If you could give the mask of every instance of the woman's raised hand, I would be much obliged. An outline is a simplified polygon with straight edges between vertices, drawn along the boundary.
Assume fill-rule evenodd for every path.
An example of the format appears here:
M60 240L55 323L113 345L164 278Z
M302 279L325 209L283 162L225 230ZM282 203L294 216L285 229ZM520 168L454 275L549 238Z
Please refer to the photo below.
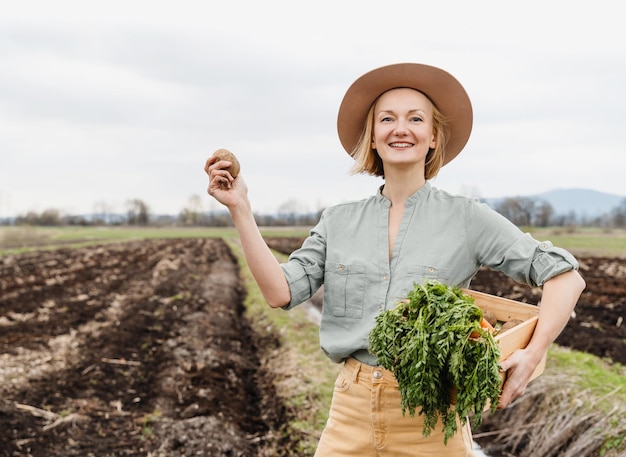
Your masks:
M228 207L234 206L239 202L241 198L245 198L247 192L247 188L239 172L240 167L238 161L234 155L228 151L223 149L219 149L206 161L204 169L209 177L209 184L207 192L219 202Z

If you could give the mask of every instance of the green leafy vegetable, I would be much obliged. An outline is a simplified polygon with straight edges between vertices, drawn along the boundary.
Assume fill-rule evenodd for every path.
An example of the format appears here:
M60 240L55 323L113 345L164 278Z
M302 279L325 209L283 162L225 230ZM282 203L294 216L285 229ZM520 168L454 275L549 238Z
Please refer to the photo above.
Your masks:
M416 284L406 299L392 309L381 312L376 318L376 324L369 335L369 351L377 357L379 365L393 372L398 382L402 401L401 405L403 414L407 411L413 417L417 408L425 416L423 434L428 437L441 417L444 429L444 443L457 432L457 413L463 426L471 414L474 426L480 425L483 411L490 401L492 413L496 408L501 393L500 350L490 331L481 327L482 311L474 302L473 298L463 293L460 289L434 281L427 281L420 285Z

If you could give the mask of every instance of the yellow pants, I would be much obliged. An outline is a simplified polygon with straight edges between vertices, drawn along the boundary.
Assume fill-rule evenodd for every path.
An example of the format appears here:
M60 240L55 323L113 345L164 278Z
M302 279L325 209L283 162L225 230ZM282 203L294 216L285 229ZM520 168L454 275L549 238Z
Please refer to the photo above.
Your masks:
M397 382L391 372L380 367L374 367L361 363L354 359L348 359L338 377L336 383L327 423L322 433L315 457L473 457L472 440L469 422L464 426L458 425L458 432L445 445L441 421L428 437L422 437L423 417L417 413L412 418L408 412L402 414L400 395Z

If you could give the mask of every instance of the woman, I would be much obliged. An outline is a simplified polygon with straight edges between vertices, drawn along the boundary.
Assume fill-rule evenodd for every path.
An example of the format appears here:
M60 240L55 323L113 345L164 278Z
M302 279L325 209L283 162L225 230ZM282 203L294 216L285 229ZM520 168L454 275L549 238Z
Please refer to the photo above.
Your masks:
M503 408L524 392L530 377L550 345L562 331L585 285L577 271L578 263L568 252L526 235L506 219L474 199L451 195L430 185L429 181L464 148L472 129L472 103L460 83L447 72L431 66L408 63L377 68L356 80L346 93L338 113L338 132L342 145L355 160L354 172L383 177L384 183L375 195L365 200L340 204L326 209L310 235L285 264L279 264L263 240L256 225L241 175L234 179L225 169L231 164L211 156L204 167L210 178L208 193L227 206L240 237L245 259L270 307L289 309L303 302L324 284L324 301L320 331L321 348L333 362L345 364L336 384L328 421L315 456L472 456L472 441L468 421L445 446L441 428L422 437L422 416L402 415L398 388L392 373L377 366L376 358L367 351L368 335L380 310L392 307L417 284L428 278L465 288L482 265L498 269L518 281L543 288L539 318L533 338L525 349L517 351L501 364L507 375L498 407Z

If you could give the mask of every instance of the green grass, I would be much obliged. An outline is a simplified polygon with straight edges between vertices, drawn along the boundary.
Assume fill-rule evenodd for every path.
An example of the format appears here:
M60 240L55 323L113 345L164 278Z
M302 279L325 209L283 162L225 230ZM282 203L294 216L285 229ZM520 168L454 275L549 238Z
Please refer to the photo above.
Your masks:
M616 404L622 404L626 411L626 366L599 358L587 353L553 345L549 352L546 370L546 374L560 374L567 378L578 390L591 392L595 408L608 411Z
M609 230L598 228L575 228L556 227L552 228L537 228L525 229L536 238L540 240L549 240L555 245L570 250L577 255L600 255L607 256L626 257L626 229L615 229Z

